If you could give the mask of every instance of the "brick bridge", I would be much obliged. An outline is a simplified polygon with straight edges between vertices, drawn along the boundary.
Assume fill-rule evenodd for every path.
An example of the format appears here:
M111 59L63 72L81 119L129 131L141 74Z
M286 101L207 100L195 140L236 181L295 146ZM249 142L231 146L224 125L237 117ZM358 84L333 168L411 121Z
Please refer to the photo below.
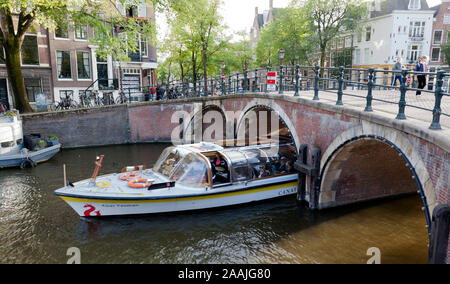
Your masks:
M435 131L428 129L432 115L425 117L419 112L410 116L407 120L396 120L394 114L382 106L374 106L374 112L363 112L357 103L341 106L331 103L335 97L329 98L325 95L318 101L311 100L312 94L303 94L300 98L291 95L261 94L243 94L225 96L184 99L168 102L154 102L89 109L27 115L23 115L25 132L38 132L58 135L65 147L163 141L170 141L188 133L193 125L200 123L202 130L206 130L211 122L204 119L213 110L224 118L223 127L224 133L236 135L244 128L251 110L266 110L278 116L298 150L298 160L295 166L299 173L299 187L298 198L307 201L310 207L319 209L339 206L356 202L413 192L419 193L422 199L424 214L430 234L430 262L450 262L450 240L448 230L448 217L440 218L440 208L450 206L450 126L443 122L443 130ZM177 116L176 113L185 113L189 116Z

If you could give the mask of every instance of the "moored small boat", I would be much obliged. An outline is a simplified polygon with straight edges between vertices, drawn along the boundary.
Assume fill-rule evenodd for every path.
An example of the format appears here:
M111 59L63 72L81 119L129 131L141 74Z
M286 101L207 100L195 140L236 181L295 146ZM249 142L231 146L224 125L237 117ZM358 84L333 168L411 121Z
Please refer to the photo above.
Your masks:
M39 163L47 161L60 151L61 146L58 140L54 137L41 138L40 135L26 135L24 138L22 127L22 122L17 111L8 111L7 113L0 115L0 168L15 167L19 167L23 168L28 167L34 167ZM28 145L28 141L33 139L37 141L36 145Z
M124 168L122 172L97 177L103 157L98 158L96 169L91 179L73 183L65 181L66 186L55 191L55 194L61 198L81 216L96 216L129 215L171 212L205 209L242 204L296 194L297 190L297 174L293 172L293 157L295 157L295 148L290 145L269 144L240 147L225 148L217 144L209 143L201 143L166 148L152 169L147 169L143 166Z

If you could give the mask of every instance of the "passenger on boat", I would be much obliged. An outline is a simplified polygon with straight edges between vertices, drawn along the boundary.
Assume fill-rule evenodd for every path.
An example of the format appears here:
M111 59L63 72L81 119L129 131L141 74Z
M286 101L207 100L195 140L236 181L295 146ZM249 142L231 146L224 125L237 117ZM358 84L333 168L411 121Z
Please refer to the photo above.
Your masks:
M282 172L285 173L289 173L293 172L294 168L293 167L293 162L290 160L286 162L286 166L284 171Z
M267 176L268 174L268 172L266 170L265 165L261 165L259 169L258 178L262 178Z
M286 171L286 165L287 161L288 161L286 157L282 156L284 157L281 157L280 162L272 165L272 169L273 171L282 172Z

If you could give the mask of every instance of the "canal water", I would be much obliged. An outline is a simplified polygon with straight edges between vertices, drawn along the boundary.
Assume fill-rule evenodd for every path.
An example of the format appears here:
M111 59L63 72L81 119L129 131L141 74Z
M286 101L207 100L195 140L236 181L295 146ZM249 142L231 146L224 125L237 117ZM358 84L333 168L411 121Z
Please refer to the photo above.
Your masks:
M67 256L68 248L79 248L82 263L176 263L189 264L193 263L254 264L277 263L366 263L371 256L367 255L368 248L377 247L381 252L381 263L426 263L428 242L425 218L419 196L410 196L354 205L317 212L313 212L296 204L295 197L235 207L196 212L95 219L81 218L52 192L63 185L62 164L67 164L68 180L75 181L90 177L94 169L94 160L97 155L104 154L105 158L101 174L116 172L126 165L145 164L151 167L167 144L141 144L68 150L64 150L48 162L33 169L0 169L0 263L66 263L72 255Z

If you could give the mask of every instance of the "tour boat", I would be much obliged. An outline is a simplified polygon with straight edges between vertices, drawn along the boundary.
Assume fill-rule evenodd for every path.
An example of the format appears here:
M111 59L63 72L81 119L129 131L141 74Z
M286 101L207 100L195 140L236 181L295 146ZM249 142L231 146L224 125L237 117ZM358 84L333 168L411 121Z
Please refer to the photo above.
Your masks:
M59 152L61 146L56 137L46 138L41 138L39 134L33 135L26 135L24 138L22 127L22 123L18 111L9 111L0 115L0 168L15 167L19 167L23 168L28 167L34 167L39 163L47 161ZM34 145L33 142L27 143L34 140Z
M55 194L61 198L67 203L81 216L94 216L131 215L185 211L214 208L248 203L297 194L297 175L293 170L293 163L296 156L296 149L289 144L269 144L240 147L226 147L220 144L203 142L195 144L176 146L165 149L152 169L147 169L143 166L126 167L119 173L98 176L104 156L97 157L96 166L93 176L89 179L74 183L67 181L64 169L64 187L56 190Z

